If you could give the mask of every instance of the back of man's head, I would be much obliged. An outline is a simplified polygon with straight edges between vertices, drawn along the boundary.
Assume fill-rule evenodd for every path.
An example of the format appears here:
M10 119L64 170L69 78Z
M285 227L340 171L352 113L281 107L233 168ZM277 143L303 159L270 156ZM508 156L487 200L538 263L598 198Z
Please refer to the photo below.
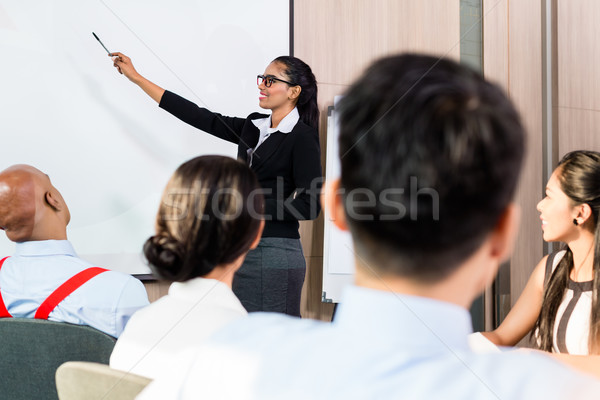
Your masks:
M70 214L67 206L58 190L52 184L48 176L34 167L23 164L19 164L10 167L0 172L0 229L4 230L8 238L15 242L21 242L35 240L66 239L66 227L70 219Z
M512 199L518 179L524 150L524 132L518 114L501 89L485 80L477 73L452 61L421 55L406 54L382 59L374 63L349 89L340 104L340 135L341 179L346 217L359 256L382 274L400 276L425 282L434 282L446 277L475 251L496 225Z

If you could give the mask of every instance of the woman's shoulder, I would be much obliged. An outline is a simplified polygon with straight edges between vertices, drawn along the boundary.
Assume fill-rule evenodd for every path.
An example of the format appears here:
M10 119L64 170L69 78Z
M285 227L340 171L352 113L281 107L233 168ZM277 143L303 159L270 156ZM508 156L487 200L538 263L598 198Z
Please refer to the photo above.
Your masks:
M560 249L562 250L555 251L551 253L547 256L547 264L550 264L552 271L556 268L558 264L562 259L566 253L566 249Z
M549 280L552 274L564 256L567 251L563 249L561 250L555 251L543 257L539 264L543 267L544 277L543 281L545 286Z
M308 125L300 119L296 124L291 132L291 138L293 138L293 143L302 143L306 146L313 147L320 147L319 133L317 129Z
M260 119L268 118L270 116L267 114L265 114L257 112L252 112L254 113L249 114L246 119L250 121Z
M293 129L294 132L306 133L310 133L314 135L318 136L318 130L315 128L308 125L303 121L300 118L296 124Z

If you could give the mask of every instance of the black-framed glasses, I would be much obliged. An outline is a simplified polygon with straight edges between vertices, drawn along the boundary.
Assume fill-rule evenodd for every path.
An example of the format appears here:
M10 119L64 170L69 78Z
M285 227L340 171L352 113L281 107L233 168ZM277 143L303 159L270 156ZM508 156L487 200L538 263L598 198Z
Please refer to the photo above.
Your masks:
M292 86L296 86L296 84L282 79L280 79L270 75L265 76L263 75L257 75L257 85L260 85L264 83L264 84L267 88L271 86L272 85L274 81L280 81Z

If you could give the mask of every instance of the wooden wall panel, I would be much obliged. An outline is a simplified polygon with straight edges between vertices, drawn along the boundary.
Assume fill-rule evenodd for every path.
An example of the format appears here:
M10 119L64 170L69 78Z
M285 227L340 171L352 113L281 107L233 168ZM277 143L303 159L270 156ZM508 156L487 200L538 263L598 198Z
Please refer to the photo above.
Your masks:
M540 198L545 184L543 180L542 111L542 17L541 1L537 0L484 0L484 76L504 87L520 112L527 131L527 149L521 178L515 200L521 206L522 216L518 239L510 263L510 299L501 311L501 315L505 315L509 307L515 303L522 291L532 270L542 256L543 244L536 205Z
M483 0L483 74L486 79L500 85L510 94L509 76L509 22L508 18L509 0L503 0L493 1ZM502 267L493 289L489 288L484 291L486 312L484 317L486 330L493 330L497 325L497 321L501 320L507 315L511 308L510 283L510 264Z
M483 39L483 73L486 79L495 82L507 90L509 90L508 55L508 0L489 1L483 0L483 26L484 30Z
M569 1L559 0L557 5L558 53L559 107L564 107L595 110L600 110L600 61L600 46L598 24L600 17L600 3L596 0L581 0Z
M600 18L600 3L596 0L581 0L569 1L559 0L557 6L557 35L558 85L559 89L558 104L558 154L559 158L570 150L584 149L600 151L600 67L600 40L598 40L598 22Z
M459 1L419 0L296 0L294 4L294 55L302 59L310 65L319 83L319 107L321 111L321 141L324 164L327 107L333 104L334 95L342 94L349 84L373 61L382 56L405 51L417 51L459 59L460 27ZM315 222L306 222L301 225L302 243L308 265L301 310L303 317L331 320L331 305L321 303L323 246L323 228L322 219Z
M167 294L170 283L162 281L144 281L143 283L147 292L149 301L153 302L157 300L161 297Z
M347 85L361 73L367 65L380 56L403 51L421 51L458 58L459 54L459 15L458 2L451 1L441 2L437 0L382 0L375 2L367 0L303 0L294 2L294 55L306 61L312 68L320 84Z
M334 305L331 303L324 303L320 301L322 290L322 274L323 256L314 256L312 257L306 257L307 272L302 294L303 301L301 305L301 315L305 318L322 319L320 320L331 321L333 312Z
M562 107L559 110L559 114L558 118L559 124L558 128L559 136L558 144L560 157L570 151L582 149L600 151L600 110L575 109Z
M516 198L522 209L522 215L518 241L511 259L511 305L515 303L525 286L532 271L542 257L543 249L542 231L536 206L541 198L545 185L543 181L542 104L542 17L541 2L537 0L512 0L509 6L509 77L510 95L520 112L527 132L527 148L523 171Z

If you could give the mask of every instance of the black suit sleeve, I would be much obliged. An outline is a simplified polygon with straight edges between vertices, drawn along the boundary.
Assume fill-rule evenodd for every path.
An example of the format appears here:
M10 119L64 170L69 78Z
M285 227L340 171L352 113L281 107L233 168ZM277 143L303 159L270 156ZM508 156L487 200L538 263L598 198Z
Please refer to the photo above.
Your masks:
M292 152L292 163L294 184L296 188L293 194L282 202L275 199L268 199L265 203L265 214L271 216L278 221L282 219L277 217L283 215L283 220L307 220L316 219L321 211L320 196L323 179L322 175L320 157L320 148L318 134L311 130L296 133L297 137Z
M160 101L159 106L184 122L201 130L232 143L239 144L242 130L246 120L243 118L229 117L214 113L204 108L199 107L194 103L176 94L166 90Z

